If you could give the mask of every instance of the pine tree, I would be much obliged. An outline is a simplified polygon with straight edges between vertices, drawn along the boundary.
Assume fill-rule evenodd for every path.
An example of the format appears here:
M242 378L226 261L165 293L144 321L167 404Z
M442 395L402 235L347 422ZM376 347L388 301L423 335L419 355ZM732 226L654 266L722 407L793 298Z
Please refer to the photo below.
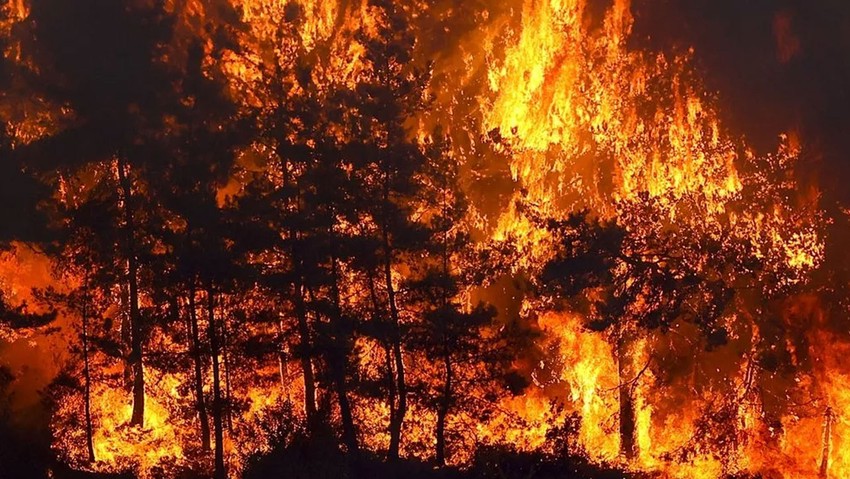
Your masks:
M165 70L157 61L157 52L167 40L171 31L169 18L161 6L141 7L128 2L88 0L70 5L49 0L32 1L30 20L34 37L32 56L40 65L39 87L57 104L67 105L73 110L75 121L56 134L31 144L16 153L34 169L75 173L98 169L114 172L114 179L102 174L101 179L112 184L115 189L109 210L111 217L101 225L105 237L109 230L121 233L114 237L116 246L115 267L124 269L123 279L127 292L126 357L133 398L132 425L143 425L145 392L144 363L145 326L140 307L142 265L140 260L146 253L143 185L141 171L150 151L146 149L145 135L158 127L162 119L158 108L170 85Z

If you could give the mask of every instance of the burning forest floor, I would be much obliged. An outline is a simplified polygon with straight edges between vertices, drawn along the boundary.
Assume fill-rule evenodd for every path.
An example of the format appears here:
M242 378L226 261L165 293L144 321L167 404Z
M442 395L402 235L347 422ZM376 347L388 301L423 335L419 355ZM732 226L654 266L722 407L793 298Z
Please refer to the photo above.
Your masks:
M267 479L281 477L299 479L360 479L380 477L391 479L653 479L654 475L640 474L592 463L584 457L567 454L553 455L513 451L507 448L495 447L482 448L465 468L435 468L433 463L407 459L388 463L383 456L366 453L355 459L341 451L334 438L330 436L323 440L301 438L263 454L250 458L242 478L247 479ZM17 426L0 422L0 440L4 446L0 453L0 459L4 467L0 474L3 479L132 479L139 477L131 472L100 473L76 470L56 460L49 446L49 433L45 426L40 436L37 429L31 426L24 432ZM184 479L200 479L211 477L204 472L187 470L180 472L171 471L155 474L149 477Z

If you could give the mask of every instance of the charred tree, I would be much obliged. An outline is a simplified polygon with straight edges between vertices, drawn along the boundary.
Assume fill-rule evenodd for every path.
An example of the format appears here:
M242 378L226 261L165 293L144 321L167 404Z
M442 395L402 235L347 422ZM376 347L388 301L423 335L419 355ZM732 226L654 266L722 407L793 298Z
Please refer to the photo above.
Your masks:
M230 367L227 332L222 319L216 316L216 302L238 279L239 251L229 251L224 243L234 239L227 221L234 216L227 211L227 205L219 204L216 195L217 190L230 174L237 148L246 141L251 130L236 110L236 105L226 93L222 78L204 68L205 55L218 55L229 40L226 25L220 25L213 42L207 43L193 38L185 52L185 64L181 65L167 102L161 107L171 120L169 127L148 146L154 154L146 156L146 196L155 202L157 217L163 224L152 233L162 248L149 256L157 258L164 270L159 276L171 275L160 288L170 288L187 295L190 368L201 443L204 450L214 449L216 474L225 474L221 426L226 422ZM212 391L204 392L207 358L208 354L213 371ZM206 338L202 338L203 316L207 319Z
M453 370L451 360L445 359L444 364L443 391L437 409L437 416L435 432L436 441L435 452L435 459L438 465L444 466L446 462L446 441L445 437L446 421L452 405L454 401L453 392ZM450 355L448 343L444 347L444 357L448 358Z
M309 433L315 433L320 422L316 402L316 385L313 368L311 333L305 303L303 261L300 243L302 234L293 226L289 224L287 233L289 244L289 259L292 265L293 281L291 287L299 338L298 353L304 384L305 403L304 407ZM292 196L288 197L284 207L292 214L294 219L299 216L299 203L303 201L300 188L290 171L290 164L287 153L282 147L287 143L284 137L278 137L278 154L281 161L281 167L283 179L283 189L290 188L295 192Z
M831 407L827 407L824 413L823 435L822 442L822 449L819 470L819 478L823 479L827 479L829 475L829 464L831 449L832 426L834 419L834 413Z
M299 338L299 347L298 356L304 382L305 405L304 405L308 428L311 432L315 432L319 416L316 404L316 386L315 382L312 358L312 343L306 308L304 302L304 297L303 288L300 281L296 281L294 287L295 291L294 296Z
M226 479L227 475L224 460L224 449L223 416L224 412L220 378L219 356L220 352L218 329L215 312L215 292L210 284L206 290L207 300L208 335L210 343L210 351L212 363L212 373L213 401L212 408L215 444L214 449L214 479Z
M390 425L390 442L387 456L391 459L398 458L401 436L404 420L407 410L407 387L405 377L405 368L402 350L402 343L398 305L397 305L395 288L393 284L391 259L393 255L393 250L385 226L382 233L384 254L385 258L383 266L383 271L391 324L390 341L392 351L395 374L394 396L398 399L396 405L392 410Z
M81 313L81 332L83 361L84 385L84 416L85 422L86 444L89 461L93 463L96 459L93 440L93 430L91 408L91 378L89 356L89 309L88 286L88 274L86 271L83 287L83 293Z
M130 424L142 426L145 418L144 329L139 308L139 257L142 249L136 240L141 223L134 217L139 209L133 189L139 158L135 153L147 144L146 129L138 127L147 121L154 123L162 113L159 100L170 92L172 84L155 52L167 41L171 32L169 16L159 4L143 5L127 1L105 2L86 0L70 5L47 0L37 0L31 4L30 20L36 42L34 61L39 64L37 81L50 101L73 110L74 124L61 125L59 134L40 139L19 152L34 168L47 171L84 172L112 159L117 159L118 192L121 206L108 205L108 220L100 225L104 232L123 232L112 258L103 258L103 263L122 263L124 271L120 282L127 284L130 345L126 360L132 366L132 385L133 407Z
M119 183L122 193L122 197L124 220L124 253L127 263L127 281L129 292L129 320L131 332L131 348L128 360L132 367L133 373L132 391L133 399L133 406L130 424L144 426L145 400L145 391L143 350L143 329L139 303L138 262L135 237L136 233L131 180L125 168L125 163L119 155L117 165Z
M197 314L197 306L195 300L196 293L193 280L188 295L188 313L190 337L190 350L192 355L194 378L193 384L196 402L196 408L198 415L200 426L201 442L203 450L210 450L211 446L210 430L206 404L203 387L204 381L202 349L200 341L199 326Z
M300 342L300 362L304 381L305 407L305 412L309 426L314 431L316 423L318 417L318 410L316 404L316 389L311 356L311 347L310 333L303 301L302 292L297 293L298 311L298 323Z
M619 421L620 453L628 460L633 460L636 456L637 452L636 435L636 422L633 392L633 384L638 378L632 376L630 345L625 331L621 329L617 335L617 356L618 384Z
M230 346L230 340L228 326L226 316L221 316L221 337L219 346L222 353L222 364L224 368L224 403L227 407L224 407L224 416L227 426L228 432L232 433L233 429L232 410L232 401L231 376L232 366L229 344Z
M352 406L349 397L350 392L347 382L349 357L351 350L350 344L353 339L351 332L351 319L346 317L342 311L339 287L339 281L338 260L335 255L331 255L331 308L333 316L331 322L332 333L330 359L333 379L336 389L343 431L343 442L351 455L356 456L360 453L356 427L354 422Z
M377 335L384 353L383 360L384 371L383 374L383 383L386 390L386 400L389 410L390 429L392 429L392 422L396 417L397 399L395 365L392 346L386 335L378 333ZM383 327L385 320L382 313L383 308L378 296L375 282L374 271L372 268L368 268L367 275L368 281L369 297L371 305L371 321L373 325L379 328ZM388 453L388 458L393 458L392 453L392 441Z
M293 49L267 49L261 39L250 39L260 43L250 45L273 60L256 66L263 71L263 80L251 86L253 93L268 106L257 119L257 138L270 145L268 158L269 168L265 175L253 179L247 186L248 193L238 200L238 206L246 217L255 216L257 220L244 223L260 241L250 246L251 251L275 255L275 264L259 268L258 273L264 284L290 310L280 311L279 366L282 373L286 368L284 351L290 350L297 361L303 381L305 399L303 405L308 435L315 435L325 419L317 404L319 365L315 334L311 320L308 293L308 277L314 260L306 257L314 230L310 211L305 211L301 206L308 205L307 190L319 185L311 183L311 172L315 167L308 142L318 139L325 133L317 123L323 111L312 95L316 93L304 79L305 95L295 99L291 94L295 73L305 59L298 56L306 53L294 46L299 44L295 23L282 22L272 32L273 44L290 45ZM289 317L295 321L291 327L286 324ZM294 341L286 335L294 331Z

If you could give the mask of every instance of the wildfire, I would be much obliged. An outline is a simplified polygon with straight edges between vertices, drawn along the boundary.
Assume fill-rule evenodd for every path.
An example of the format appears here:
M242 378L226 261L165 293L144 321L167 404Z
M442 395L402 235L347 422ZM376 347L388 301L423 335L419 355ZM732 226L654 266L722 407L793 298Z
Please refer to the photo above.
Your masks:
M119 280L65 301L62 332L71 348L85 350L85 360L71 360L51 390L53 450L68 465L103 472L136 471L141 478L214 469L211 450L220 451L231 475L240 474L252 458L310 426L316 414L343 430L347 406L362 448L377 453L392 449L394 420L401 414L399 455L431 461L438 427L465 432L448 449L448 464L468 466L480 445L508 445L518 451L581 455L592 461L671 478L714 479L741 472L786 478L850 478L850 343L824 327L823 306L792 289L807 284L824 262L826 217L817 188L804 189L799 174L806 146L795 131L780 135L776 152L760 153L721 120L719 100L701 83L693 49L665 53L636 49L630 41L635 20L631 0L615 0L603 9L586 0L515 0L507 7L485 3L473 14L435 2L407 2L391 15L381 14L393 1L231 0L225 9L214 2L173 0L166 7L177 19L174 36L158 55L188 70L196 40L203 57L199 67L203 80L220 81L239 114L260 119L250 128L264 136L233 148L237 159L228 171L213 171L214 211L226 211L256 194L303 231L277 231L273 245L260 253L225 240L223 251L246 251L244 265L279 273L279 290L220 279L218 257L174 265L158 258L206 246L191 235L209 232L180 216L181 196L137 213L156 239L137 241L132 231L112 244L138 248L99 270L78 265L59 276L17 245L2 266L4 297L14 303L38 301L20 288L89 288L89 276ZM529 384L501 397L483 385L455 402L492 400L485 415L438 400L432 377L474 386L479 375L471 352L437 362L427 337L443 325L421 325L431 311L421 305L441 284L421 271L438 263L439 247L394 251L387 221L339 187L343 200L328 207L315 184L350 181L364 190L378 191L411 222L433 228L459 199L449 197L434 178L410 180L428 191L409 212L400 207L407 183L391 194L391 172L358 157L389 150L393 135L433 149L439 123L453 142L441 154L456 164L472 205L456 220L465 227L440 230L445 275L474 276L479 268L467 258L491 249L510 251L493 269L518 284L514 298L491 298L494 279L459 285L442 307L472 323L477 297L505 307L478 337L493 339L516 322L537 334L511 362ZM558 255L562 239L551 225L583 213L583 222L618 228L621 250L604 274L620 283L609 296L598 283L564 298L546 292L539 277ZM55 173L57 211L94 215L77 207L94 198L127 213L134 197L157 191L116 157L70 174ZM435 77L397 129L337 106L361 94L366 112L388 94L416 96L415 79ZM54 134L55 125L74 117L66 105L45 115L46 100L32 116L15 124L17 147ZM410 16L411 52L394 45L376 59L373 50L404 15ZM363 259L338 246L308 267L315 244L353 239L379 252ZM775 18L783 63L802 53L787 13ZM704 277L711 286L683 299L647 281L662 279L689 287L690 274ZM615 327L596 328L601 302L631 294ZM134 425L133 366L144 370L145 422ZM475 183L496 170L510 176L489 197L476 203ZM685 314L641 328L653 310L675 302ZM196 107L206 92L186 81L182 106ZM315 167L321 156L341 142L332 174ZM452 51L434 51L425 34L441 28ZM225 127L191 119L171 129L225 131ZM145 352L132 353L127 339L142 329L146 335ZM195 153L182 137L171 145L191 166ZM25 1L10 3L14 22L24 22L30 13ZM241 24L230 32L210 26L233 13ZM356 337L339 339L334 317L351 336L356 320L366 324ZM459 71L455 89L440 92L435 83ZM392 75L397 84L389 94L373 85ZM720 311L698 309L719 296L727 300ZM129 213L117 221L116 237L132 227ZM448 245L463 244L468 233L470 250L450 255ZM309 128L325 128L325 137L302 140ZM208 204L187 207L203 223ZM345 381L359 388L342 404ZM328 108L327 118L303 113L310 108ZM700 330L702 317L713 314L717 322ZM147 287L118 284L131 276ZM132 329L134 306L143 326ZM216 50L220 35L233 44ZM569 447L554 449L560 433ZM336 357L348 347L355 359ZM47 284L31 280L36 268ZM89 422L91 451L82 424ZM213 269L207 284L196 279ZM150 261L137 273L133 262ZM735 293L716 292L719 283Z

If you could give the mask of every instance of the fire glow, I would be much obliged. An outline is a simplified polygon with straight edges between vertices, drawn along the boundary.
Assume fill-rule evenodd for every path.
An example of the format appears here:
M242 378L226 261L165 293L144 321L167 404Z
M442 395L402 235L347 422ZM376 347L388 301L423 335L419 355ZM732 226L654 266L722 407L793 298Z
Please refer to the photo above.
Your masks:
M49 0L5 4L6 59L27 73L13 88L32 88L34 101L1 105L11 152L49 190L39 202L49 240L11 239L1 266L4 310L13 317L57 312L51 323L30 327L0 318L0 339L37 344L60 340L61 369L46 389L53 454L72 469L158 478L187 473L241 478L261 458L299 439L329 436L348 455L410 460L467 471L486 449L584 459L595 465L671 479L743 477L850 478L850 342L829 324L828 314L841 314L822 288L829 217L805 160L818 154L797 129L776 133L775 151L761 152L724 121L721 101L704 84L694 48L639 49L634 41L635 6L628 0L524 0L475 2L346 0L208 0L128 1L113 14L168 26L140 56L170 93L115 89L128 98L161 102L152 107L132 101L99 119L94 101L62 60L48 54ZM776 20L777 63L805 55L787 12ZM73 143L74 134L126 117L129 127L98 146L97 135ZM41 93L23 78L55 78L56 86Z

